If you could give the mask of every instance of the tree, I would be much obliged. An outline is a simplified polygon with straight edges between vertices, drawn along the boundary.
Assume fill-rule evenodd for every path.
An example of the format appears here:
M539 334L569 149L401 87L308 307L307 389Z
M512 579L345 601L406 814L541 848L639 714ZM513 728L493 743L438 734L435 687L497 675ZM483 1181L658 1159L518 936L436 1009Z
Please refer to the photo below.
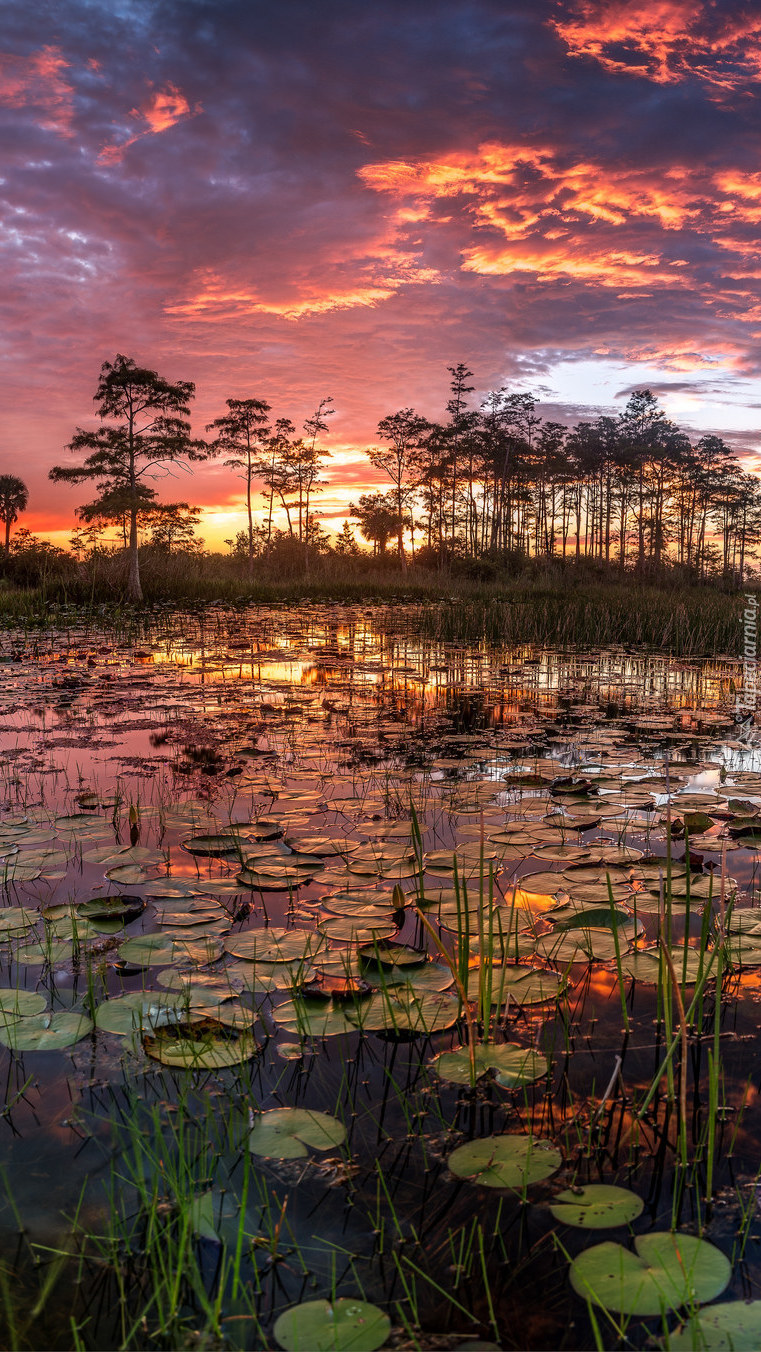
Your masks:
M144 527L154 508L156 491L144 483L138 483L134 493L127 487L120 485L114 487L105 483L97 500L76 508L76 516L85 523L92 524L103 530L110 526L115 527L121 532L123 547L128 549L130 526L133 510L137 501L137 521L138 531Z
M202 509L197 506L191 506L186 502L155 504L151 510L150 523L151 527L150 544L155 548L168 555L178 549L187 553L199 553L203 547L203 541L196 538L195 531Z
M333 544L333 547L336 554L344 556L357 556L360 552L358 544L348 518L345 518L341 530L337 535Z
M393 496L377 493L360 495L358 506L350 502L349 509L350 515L358 520L360 531L364 538L372 543L374 554L384 556L388 540L394 533L398 532L399 520Z
M209 447L191 437L188 418L195 389L193 382L169 382L152 369L138 367L132 358L117 354L113 363L104 361L94 399L103 425L94 432L78 428L68 447L74 453L89 452L80 467L54 466L49 473L52 480L76 483L92 479L102 485L100 497L87 506L92 513L115 493L123 493L127 501L129 524L127 596L134 601L142 601L138 549L138 514L146 499L144 479L159 476L172 464L205 458Z
M223 462L227 468L241 469L246 487L246 503L248 523L248 554L249 574L254 575L254 530L252 508L252 493L254 477L261 472L260 454L269 432L268 416L271 406L261 399L226 399L228 413L208 424L206 432L216 430L218 434L210 449L210 453L214 455L228 451L229 457Z
M0 475L0 520L5 524L5 553L7 557L10 551L10 542L11 526L17 521L19 513L26 510L28 502L28 489L21 479L13 475Z
M400 564L403 570L406 566L403 538L404 534L405 508L415 485L409 482L414 464L414 452L419 449L429 428L428 422L409 407L384 418L378 423L378 433L392 444L387 448L378 448L368 451L368 457L374 466L383 470L391 480L393 487L393 496L397 521L397 549Z

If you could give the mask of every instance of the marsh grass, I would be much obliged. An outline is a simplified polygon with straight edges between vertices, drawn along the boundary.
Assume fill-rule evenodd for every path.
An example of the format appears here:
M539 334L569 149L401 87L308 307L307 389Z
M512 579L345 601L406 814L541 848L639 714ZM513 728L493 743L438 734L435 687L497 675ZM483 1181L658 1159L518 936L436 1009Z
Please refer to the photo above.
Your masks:
M179 558L154 562L142 571L146 605L138 610L122 602L118 581L94 589L90 579L36 587L0 586L0 624L42 627L71 615L96 615L105 623L130 623L156 607L253 606L322 602L374 604L405 608L405 621L422 636L446 643L487 643L498 646L526 643L564 647L620 645L660 650L684 657L738 653L737 628L744 602L740 593L716 585L694 586L676 580L654 584L612 573L602 578L570 565L543 572L501 576L487 584L463 576L434 574L411 566L404 575L334 558L322 560L309 577L291 577L261 568L253 580L237 576L222 555L198 561Z

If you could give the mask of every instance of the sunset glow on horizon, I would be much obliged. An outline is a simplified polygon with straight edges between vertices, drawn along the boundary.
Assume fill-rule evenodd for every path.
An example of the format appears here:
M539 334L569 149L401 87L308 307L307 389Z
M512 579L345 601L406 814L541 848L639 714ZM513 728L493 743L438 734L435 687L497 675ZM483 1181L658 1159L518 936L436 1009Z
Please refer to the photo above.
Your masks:
M232 398L259 398L300 427L324 397L331 396L325 488L315 507L325 528L339 530L352 498L386 482L363 453L379 443L377 422L401 407L440 420L448 397L449 367L463 361L474 373L473 405L495 388L536 393L544 416L567 424L622 409L632 389L650 388L672 418L693 435L718 434L755 470L761 461L761 170L755 102L761 73L761 20L742 4L687 0L457 0L357 2L290 0L260 13L238 0L65 0L41 15L11 0L0 37L0 115L5 153L0 182L3 264L2 472L21 475L30 488L22 525L65 546L89 489L47 480L77 427L94 427L93 396L101 363L123 352L171 379L196 382L192 427L199 437ZM202 505L201 534L212 549L244 528L243 484L218 459L153 482L161 498Z

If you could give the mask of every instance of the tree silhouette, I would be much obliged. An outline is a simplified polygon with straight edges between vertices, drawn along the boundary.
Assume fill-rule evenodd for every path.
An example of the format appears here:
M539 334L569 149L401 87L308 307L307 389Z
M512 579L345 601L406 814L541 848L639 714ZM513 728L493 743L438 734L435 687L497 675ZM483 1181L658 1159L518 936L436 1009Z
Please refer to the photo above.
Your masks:
M252 502L253 482L257 474L261 473L261 450L267 439L269 430L268 417L270 405L260 399L226 399L228 413L207 425L207 432L217 430L217 436L210 449L212 454L227 452L229 457L223 462L227 467L241 470L246 487L246 503L248 523L248 560L249 574L253 575L255 550Z
M194 535L201 512L201 507L190 505L186 502L154 504L150 511L149 517L150 535L150 545L168 555L177 550L192 553L200 553L204 542Z
M373 544L373 552L378 555L385 555L388 539L394 534L398 532L399 520L395 502L392 496L376 493L360 495L358 504L349 503L349 513L358 521L360 531L364 538Z
M5 554L8 555L10 550L10 542L11 526L17 521L19 513L26 509L28 502L28 489L21 479L13 475L1 475L0 480L0 520L5 524Z
M404 547L404 534L405 510L415 487L411 477L415 468L415 452L419 450L429 427L428 422L409 407L383 418L378 425L378 434L391 443L388 448L378 448L367 451L368 457L374 466L383 470L391 480L397 521L397 549L399 561L403 571L406 566Z
M113 363L104 361L94 399L103 425L93 432L78 428L68 447L72 452L89 452L80 467L54 466L49 473L52 480L76 483L91 479L101 484L100 496L84 510L97 517L99 507L113 503L115 495L126 499L129 523L127 596L133 601L142 601L138 551L138 512L154 494L144 483L144 477L160 477L172 464L204 458L209 452L206 444L191 437L188 417L196 386L191 382L169 382L152 369L138 367L132 358L117 354Z

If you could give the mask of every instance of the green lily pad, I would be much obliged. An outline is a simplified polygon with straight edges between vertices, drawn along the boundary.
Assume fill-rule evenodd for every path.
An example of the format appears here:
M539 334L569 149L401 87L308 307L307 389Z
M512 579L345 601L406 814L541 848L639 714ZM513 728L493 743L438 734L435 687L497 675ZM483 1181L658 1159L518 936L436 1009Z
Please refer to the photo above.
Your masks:
M181 993L167 991L151 992L137 991L103 1001L96 1010L95 1019L96 1026L102 1030L121 1036L127 1036L134 1032L150 1032L167 1024L180 1022L187 1017L189 998Z
M588 1229L609 1228L630 1223L640 1215L644 1207L644 1202L638 1195L627 1189L609 1185L590 1184L576 1190L570 1189L559 1194L550 1208L552 1215L562 1223Z
M457 1022L460 1014L460 1000L454 992L418 991L406 983L378 991L368 999L357 1002L348 1008L347 1013L355 1026L367 1031L382 1031L401 1034L428 1034L450 1028Z
M301 961L312 957L327 947L326 939L312 930L300 929L288 929L271 927L266 929L250 930L228 937L224 943L225 949L234 956L245 960L271 963Z
M334 1004L332 1000L328 1001L319 999L295 998L277 1006L274 1012L276 1024L289 1032L304 1037L322 1038L341 1034L357 1032L357 1024L349 1020L347 1003Z
M478 1078L492 1069L497 1072L497 1081L504 1087L510 1088L533 1082L546 1073L546 1060L533 1050L522 1048L514 1043L477 1045L474 1050L475 1073ZM428 1063L442 1079L463 1084L471 1083L473 1066L469 1047L464 1046L440 1053Z
M46 997L40 993L12 987L1 987L0 992L0 1022L41 1014L46 1009L47 1003Z
M576 962L608 961L616 957L615 939L612 932L598 929L580 929L542 935L535 944L537 954L557 964L564 965ZM620 936L619 947L623 951L627 948L626 936Z
M142 967L163 964L171 964L175 957L175 946L171 937L162 933L151 933L134 936L119 946L119 959L131 965Z
M308 1154L307 1146L324 1151L342 1144L346 1137L344 1125L334 1117L324 1113L292 1108L282 1108L263 1112L253 1126L248 1139L248 1149L254 1154L282 1159L305 1158Z
M761 1299L749 1302L736 1301L702 1310L691 1318L682 1328L669 1334L668 1341L669 1352L755 1352L761 1345Z
M421 966L428 961L428 955L426 951L417 949L405 944L388 942L383 940L378 940L374 942L361 945L358 949L358 955L361 960L370 965L393 969L399 967Z
M349 916L336 916L320 921L318 926L320 933L329 939L350 942L369 948L396 933L397 927L388 914L387 917L372 919Z
M579 1295L604 1307L624 1314L649 1317L696 1302L706 1303L715 1299L728 1285L731 1275L731 1264L723 1253L705 1240L670 1232L656 1232L636 1237L634 1252L612 1241L607 1241L584 1251L571 1264L570 1281Z
M183 849L194 855L209 857L218 857L228 855L240 855L241 845L237 836L223 835L203 835L185 839L181 843Z
M651 949L640 950L622 957L623 970L637 980L649 984L657 984L661 970L661 951L658 946ZM689 984L696 982L709 963L711 955L707 953L702 958L698 949L688 948L685 955L684 947L671 947L670 954L679 982L685 981ZM667 981L669 978L668 969L664 961L663 968Z
M0 1042L19 1052L60 1050L72 1046L90 1033L93 1028L92 1020L81 1014L69 1011L42 1014L32 1017L24 1017L15 1023L0 1024Z
M125 925L138 917L145 909L146 903L142 898L131 896L111 895L109 896L95 897L77 906L77 914L93 921L111 920L118 919Z
M274 1336L286 1352L375 1352L386 1340L391 1329L391 1322L387 1315L376 1306L358 1300L341 1298L333 1302L319 1300L305 1302L288 1310L278 1318L274 1326Z
M37 913L20 907L5 907L0 909L0 943L13 935L22 933L36 923L39 917Z
M14 955L16 961L26 965L56 965L66 961L72 956L72 946L68 942L48 940L44 943L27 944L17 950Z
M213 1019L203 1019L188 1023L174 1024L157 1030L155 1035L143 1036L143 1046L148 1055L166 1065L191 1069L217 1069L242 1063L256 1055L259 1049L253 1033L248 1032L238 1033Z
M214 1192L210 1190L193 1198L189 1207L190 1224L194 1234L205 1239L220 1242L220 1237L214 1223Z
M555 1172L562 1163L562 1153L547 1141L525 1136L502 1135L481 1138L456 1148L448 1158L448 1168L458 1177L465 1178L482 1186L520 1191L526 1186L543 1180Z

